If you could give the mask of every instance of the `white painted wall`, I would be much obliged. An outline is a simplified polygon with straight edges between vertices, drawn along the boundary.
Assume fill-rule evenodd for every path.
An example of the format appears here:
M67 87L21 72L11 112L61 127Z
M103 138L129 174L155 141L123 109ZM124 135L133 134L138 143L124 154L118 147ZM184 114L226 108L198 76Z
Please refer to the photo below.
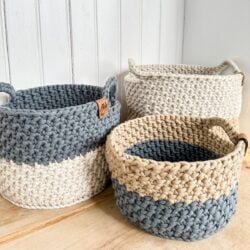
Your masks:
M0 0L0 80L12 83L16 89L20 89L49 84L76 83L89 83L103 85L106 77L116 74L120 77L119 92L120 99L124 103L123 86L122 88L123 77L127 69L127 58L132 57L139 63L171 63L216 64L227 58L235 59L246 73L248 80L250 72L250 13L250 0L129 0L28 0L24 1L16 0ZM244 89L244 102L241 120L242 130L250 132L250 109L249 104L250 94L249 81L247 80ZM125 114L125 105L122 110ZM0 102L4 99L0 97Z
M103 85L105 80L110 76L118 74L120 81L120 99L124 102L122 83L124 73L127 69L127 58L132 57L139 63L181 63L184 8L184 0L59 0L28 0L24 1L16 0L0 0L0 81L11 82L16 89L20 89L49 84L76 83L89 83Z
M218 64L225 59L230 58L236 61L240 67L246 74L246 79L243 91L244 98L241 119L241 130L250 134L250 88L249 84L250 70L250 0L186 0L185 5L184 45L183 50L183 63L200 64L212 64L210 65Z

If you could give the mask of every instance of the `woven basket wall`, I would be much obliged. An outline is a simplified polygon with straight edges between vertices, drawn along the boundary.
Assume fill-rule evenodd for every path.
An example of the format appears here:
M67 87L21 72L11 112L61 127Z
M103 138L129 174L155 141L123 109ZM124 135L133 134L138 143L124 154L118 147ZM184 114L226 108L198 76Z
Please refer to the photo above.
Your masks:
M236 210L238 185L241 166L247 145L246 139L235 131L233 127L224 119L214 118L195 118L179 116L160 116L147 116L129 121L116 127L108 137L106 149L106 156L112 175L112 180L115 193L116 203L122 213L131 222L145 230L160 237L190 241L203 239L223 228L229 221ZM225 134L222 138L210 131L214 126L220 126Z
M207 118L212 117L217 117L226 119L232 122L237 127L241 109L242 93L243 73L234 62L229 60L224 62L220 65L215 67L209 67L186 65L137 65L130 58L129 63L129 73L125 78L125 86L126 98L128 109L128 118L130 119L147 115L168 114ZM226 73L231 69L234 73Z
M120 115L120 105L116 99L116 78L110 78L103 88L89 85L62 85L48 86L24 90L15 91L11 85L4 83L0 83L0 91L8 93L12 99L8 104L0 107L0 194L14 204L27 208L58 208L73 205L89 198L103 190L109 178L109 173L104 153L104 145L107 135L113 127L119 123ZM108 102L108 113L106 117L100 119L98 106L96 100L105 97Z

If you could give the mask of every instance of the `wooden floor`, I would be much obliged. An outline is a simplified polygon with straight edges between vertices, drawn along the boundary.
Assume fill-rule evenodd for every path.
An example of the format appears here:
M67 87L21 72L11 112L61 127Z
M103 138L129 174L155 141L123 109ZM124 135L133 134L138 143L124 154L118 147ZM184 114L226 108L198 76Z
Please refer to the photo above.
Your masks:
M220 232L208 239L197 242L190 243L178 241L167 240L156 237L142 231L127 222L120 214L114 203L112 187L107 188L103 193L88 201L72 207L64 209L50 210L30 210L19 208L0 198L0 249L24 250L57 249L55 250L68 249L127 249L131 250L138 249L166 249L175 250L179 249L183 250L187 249L194 250L199 249L203 250L230 249L245 250L250 249L250 152L249 150L246 159L242 168L241 181L239 195L239 202L237 212L228 226Z

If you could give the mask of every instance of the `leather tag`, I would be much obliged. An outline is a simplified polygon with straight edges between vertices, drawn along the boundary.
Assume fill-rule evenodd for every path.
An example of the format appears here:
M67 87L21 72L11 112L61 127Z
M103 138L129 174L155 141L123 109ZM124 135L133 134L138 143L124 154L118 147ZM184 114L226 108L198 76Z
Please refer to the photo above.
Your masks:
M106 117L108 114L108 102L106 98L107 97L103 97L103 98L96 100L96 102L98 106L99 117L102 118Z

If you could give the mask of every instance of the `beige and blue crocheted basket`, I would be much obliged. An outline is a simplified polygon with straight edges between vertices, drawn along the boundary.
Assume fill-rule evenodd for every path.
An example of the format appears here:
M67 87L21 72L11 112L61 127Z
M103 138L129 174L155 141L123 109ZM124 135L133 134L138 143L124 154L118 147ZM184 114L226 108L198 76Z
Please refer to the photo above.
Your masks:
M10 84L0 83L0 91L8 93L11 97L9 103L0 107L0 194L14 204L27 208L58 208L73 205L89 198L103 190L109 178L109 173L105 157L105 142L107 134L120 122L120 105L116 98L116 78L110 78L103 87L87 85L53 85L23 90L15 91ZM104 102L107 113L105 117L100 117L97 99Z
M112 175L113 186L115 193L116 203L122 214L126 216L128 220L143 229L158 236L171 239L178 239L188 241L203 239L223 228L230 220L236 210L237 194L241 165L246 149L247 140L242 134L238 134L226 120L217 118L195 118L180 116L160 115L158 116L147 116L129 121L116 127L108 137L106 145L106 156ZM212 130L219 125L224 131L225 135L221 138Z

